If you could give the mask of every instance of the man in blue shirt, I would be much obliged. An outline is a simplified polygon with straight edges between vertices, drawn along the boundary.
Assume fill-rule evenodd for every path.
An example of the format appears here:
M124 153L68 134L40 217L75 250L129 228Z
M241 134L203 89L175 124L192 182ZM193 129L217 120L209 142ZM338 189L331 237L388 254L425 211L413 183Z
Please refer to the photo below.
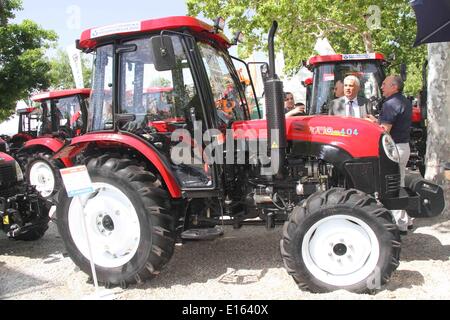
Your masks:
M398 149L400 157L400 163L401 181L403 187L404 185L406 167L410 156L410 130L412 123L412 103L402 94L404 87L404 82L400 76L390 76L385 79L381 88L386 99L383 105L379 120L380 125L391 135ZM406 232L408 228L412 228L413 220L407 215L406 211L397 210L392 212L401 232Z

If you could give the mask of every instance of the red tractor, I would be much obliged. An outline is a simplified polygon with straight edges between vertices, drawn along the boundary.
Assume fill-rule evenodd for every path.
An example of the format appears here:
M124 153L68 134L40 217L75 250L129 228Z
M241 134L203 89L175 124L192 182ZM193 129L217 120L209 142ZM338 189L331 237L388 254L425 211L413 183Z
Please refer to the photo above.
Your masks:
M381 90L381 86L386 76L385 69L389 64L381 53L375 53L371 54L344 54L325 56L317 56L310 59L307 67L314 73L312 90L311 94L307 99L307 107L310 115L321 114L328 114L328 104L337 97L333 90L338 81L343 82L346 76L353 75L357 76L361 82L361 88L360 95L371 101L372 115L378 115L381 110L383 98ZM426 108L417 106L413 111L410 148L411 146L411 155L408 166L411 170L415 170L419 169L423 177L425 173L425 161L427 133L426 122Z
M39 124L29 136L29 139L23 140L21 145L15 144L11 151L13 155L17 158L24 171L26 180L30 185L35 186L44 198L49 199L53 196L59 182L59 174L57 166L51 160L52 156L66 145L72 138L85 133L87 120L88 108L88 100L90 93L90 89L75 89L71 90L55 91L38 94L32 97L32 101L41 105L37 108L32 108L35 110L25 117L25 113L21 113L21 119L28 119L19 122L19 135L24 135L23 128L23 123L30 123L32 120Z
M15 154L25 143L36 138L38 134L39 126L41 122L42 111L38 108L34 107L19 107L15 109L18 117L18 133L14 135L10 138L9 137L5 137L10 149L11 154Z
M69 145L55 155L55 159L87 166L95 189L83 205L61 190L58 198L57 219L59 232L74 263L92 276L89 259L91 250L99 282L106 286L140 283L159 274L171 259L177 241L181 239L205 239L220 233L218 225L229 223L237 227L257 221L269 228L285 223L281 245L281 252L287 269L301 288L324 292L341 289L362 293L373 289L372 282L386 283L399 264L401 241L397 226L389 210L403 208L421 214L437 215L443 211L442 189L431 184L427 185L440 194L437 199L429 197L424 208L424 197L429 189L414 191L400 188L399 157L392 139L378 126L359 119L347 119L337 122L335 117L313 116L284 119L283 82L275 76L274 38L277 27L275 22L270 33L270 71L265 83L267 119L250 120L249 105L228 49L231 45L218 26L211 26L192 17L171 17L86 30L77 42L78 49L96 54L88 133L73 139ZM178 130L162 132L150 125L152 114L143 98L147 85L162 77L173 90L173 104L167 117L176 117ZM224 98L233 107L227 119L220 116ZM89 246L83 231L81 216L85 216L90 242Z
M7 234L9 238L15 240L32 241L40 239L44 234L48 228L50 206L36 191L33 187L29 187L24 183L24 179L22 171L19 165L12 157L0 151L0 229Z

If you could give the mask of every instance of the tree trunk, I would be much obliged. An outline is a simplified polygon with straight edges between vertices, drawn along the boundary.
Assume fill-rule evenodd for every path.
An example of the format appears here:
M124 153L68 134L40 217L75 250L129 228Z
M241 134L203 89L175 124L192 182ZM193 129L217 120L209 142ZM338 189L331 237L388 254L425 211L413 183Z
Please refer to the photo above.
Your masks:
M364 32L363 31L362 36L366 51L366 53L373 53L375 52L373 46L373 42L372 37L370 33L371 32Z
M428 134L426 162L427 166L426 178L439 184L444 187L447 204L450 204L450 181L445 180L445 164L450 161L450 62L450 42L445 43L428 44L429 67L428 86ZM448 215L450 210L446 210Z

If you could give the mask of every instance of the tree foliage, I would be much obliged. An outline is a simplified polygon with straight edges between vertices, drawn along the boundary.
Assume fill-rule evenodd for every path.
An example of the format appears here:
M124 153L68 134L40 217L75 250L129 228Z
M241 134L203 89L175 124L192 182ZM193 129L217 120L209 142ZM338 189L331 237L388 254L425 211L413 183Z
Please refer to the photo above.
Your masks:
M412 48L416 32L416 24L414 12L406 0L376 0L366 1L362 0L342 1L320 0L311 1L307 0L187 0L189 14L195 16L202 14L206 17L212 19L220 16L226 19L229 26L233 31L240 30L246 34L246 41L239 49L240 56L246 59L254 50L266 50L267 46L266 35L273 21L278 21L279 25L276 42L278 49L284 53L287 73L292 74L299 70L303 61L314 55L314 46L318 37L327 37L337 53L362 53L373 50L384 53L386 57L396 57L390 72L399 73L400 63L406 63L409 68L409 80L405 87L408 94L417 93L421 86L421 66L426 58L426 48Z
M17 0L0 0L0 107L0 120L9 117L14 109L17 101L28 97L31 91L45 89L50 85L48 73L50 69L49 63L45 56L45 51L57 38L56 34L52 31L44 30L31 20L25 20L19 24L10 23L10 19L14 18L14 11L21 10L21 1Z
M51 81L51 87L55 89L70 89L75 88L75 82L69 60L68 54L64 50L58 49L55 56L50 61L51 69L49 73ZM82 56L82 70L84 83L84 87L89 88L90 86L92 72L92 68L90 68L90 63L87 58Z

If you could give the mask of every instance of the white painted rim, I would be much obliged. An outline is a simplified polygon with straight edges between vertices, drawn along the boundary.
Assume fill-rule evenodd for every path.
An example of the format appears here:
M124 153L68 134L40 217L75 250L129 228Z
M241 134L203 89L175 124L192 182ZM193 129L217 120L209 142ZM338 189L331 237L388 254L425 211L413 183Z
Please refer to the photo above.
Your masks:
M140 241L140 222L135 208L129 198L119 189L109 184L103 183L93 183L94 187L98 194L92 199L87 202L85 209L85 216L86 226L92 251L94 263L98 266L106 268L115 268L123 266L131 260L135 255L138 249ZM73 240L76 246L86 259L90 260L88 244L82 222L82 210L80 202L72 200L69 209L68 215L69 229Z
M55 185L55 177L53 171L51 167L47 162L43 161L37 161L31 165L29 176L29 180L31 185L36 187L36 190L45 198L51 196L54 191Z
M378 239L376 235L369 225L360 219L349 215L335 215L326 218L319 221L310 228L303 239L302 248L302 257L306 267L314 277L327 284L340 287L354 285L367 278L376 270L378 261L380 256L380 247Z

